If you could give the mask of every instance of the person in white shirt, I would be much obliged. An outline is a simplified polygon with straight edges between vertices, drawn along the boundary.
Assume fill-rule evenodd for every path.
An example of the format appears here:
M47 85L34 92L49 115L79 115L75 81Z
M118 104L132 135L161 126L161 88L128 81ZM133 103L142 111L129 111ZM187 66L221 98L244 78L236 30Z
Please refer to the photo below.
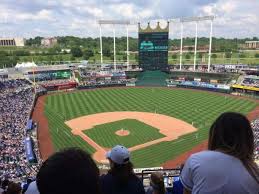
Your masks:
M253 157L254 149L254 135L250 123L246 117L238 113L228 112L230 113L224 113L218 117L211 127L209 132L208 151L204 151L191 155L186 162L180 177L182 183L184 187L184 193L187 194L191 193L214 194L245 194L243 193L255 194L259 194L259 172L258 167L254 161Z
M24 193L27 194L39 194L39 192L37 186L36 181L34 181L30 183L26 192Z

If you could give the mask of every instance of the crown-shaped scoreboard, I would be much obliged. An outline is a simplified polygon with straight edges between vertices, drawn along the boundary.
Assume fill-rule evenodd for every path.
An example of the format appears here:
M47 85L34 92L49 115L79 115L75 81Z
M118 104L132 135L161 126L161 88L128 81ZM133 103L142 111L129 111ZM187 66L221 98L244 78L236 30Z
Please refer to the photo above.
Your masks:
M141 28L140 22L138 25L139 37L138 47L139 51L139 65L144 71L147 70L156 70L167 71L169 70L168 61L168 46L169 26L169 22L168 22L166 27L165 28L161 28L160 24L158 21L157 24L156 28L151 28L150 24L149 22L147 26L145 29Z

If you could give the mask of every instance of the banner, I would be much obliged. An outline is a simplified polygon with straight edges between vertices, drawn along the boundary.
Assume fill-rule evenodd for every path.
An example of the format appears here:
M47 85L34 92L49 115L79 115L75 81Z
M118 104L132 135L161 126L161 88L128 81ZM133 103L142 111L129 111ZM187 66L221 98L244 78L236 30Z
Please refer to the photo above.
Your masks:
M36 160L35 154L33 150L33 148L32 141L30 137L26 137L25 142L25 147L26 157L28 161L28 162L32 163L37 161Z

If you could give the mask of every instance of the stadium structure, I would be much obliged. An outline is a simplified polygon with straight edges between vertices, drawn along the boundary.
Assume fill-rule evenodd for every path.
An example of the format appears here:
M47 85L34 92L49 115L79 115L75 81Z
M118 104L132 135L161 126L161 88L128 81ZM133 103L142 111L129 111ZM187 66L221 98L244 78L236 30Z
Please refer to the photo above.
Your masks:
M232 111L247 115L253 126L256 140L255 160L258 160L259 108L258 104L259 88L258 70L244 65L234 67L211 63L212 31L214 16L169 20L166 27L162 28L158 22L156 28L151 28L149 24L146 28L142 28L139 22L102 20L98 21L100 28L100 64L89 64L85 62L78 64L68 64L48 66L25 66L15 69L0 70L0 88L5 101L3 106L5 111L10 107L21 121L18 131L13 131L19 135L14 143L24 142L25 146L18 147L24 152L12 151L21 157L26 158L26 162L20 161L7 154L2 162L7 164L4 175L20 180L35 176L41 162L49 157L53 152L68 147L80 147L91 154L102 170L108 170L105 154L109 149L118 144L128 147L132 155L132 160L138 173L145 179L149 178L150 173L156 170L163 171L165 176L172 177L179 175L179 166L193 153L207 148L208 132L213 121L223 112ZM114 59L113 64L104 64L102 56L102 25L125 25L127 34L127 63L117 65L116 56L115 27L113 30L114 38ZM195 51L193 66L189 70L182 64L183 28L185 22L195 22L196 26ZM169 25L174 22L181 22L181 44L179 68L174 69L168 65L168 43ZM198 65L196 59L198 22L210 20L210 40L208 64ZM138 25L139 49L138 65L133 66L129 60L128 25ZM8 168L13 168L13 161L17 162L18 173L12 173ZM19 106L11 106L9 98L14 99ZM7 129L5 136L8 140L12 136ZM172 182L167 182L167 186L172 188ZM19 109L20 105L26 109Z

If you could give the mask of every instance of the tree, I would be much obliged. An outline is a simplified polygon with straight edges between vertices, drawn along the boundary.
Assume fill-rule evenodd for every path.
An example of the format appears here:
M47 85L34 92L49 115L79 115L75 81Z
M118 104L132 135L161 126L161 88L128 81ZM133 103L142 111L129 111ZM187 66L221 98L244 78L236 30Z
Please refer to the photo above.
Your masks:
M246 54L245 53L241 53L239 57L242 58L246 58Z
M107 57L110 57L111 56L111 52L109 47L108 46L104 46L106 47L103 47L103 55Z
M186 54L185 59L190 59L191 58L190 54Z
M94 52L92 50L86 49L88 50L85 50L83 54L83 58L86 60L90 59L89 58L94 56Z
M82 50L78 47L74 47L71 49L71 53L73 57L82 57L83 55L83 54Z
M135 60L138 61L139 59L139 58L138 54L135 54Z
M127 55L123 55L123 61L127 61Z
M14 52L13 50L13 55L18 56L29 56L30 55L29 51L23 50L15 50Z
M75 61L75 57L73 56L71 56L70 59L70 61Z
M41 39L42 41L43 37L36 36L38 37L28 39L27 41L26 39L25 45L28 46L40 46L41 44Z
M11 57L3 56L1 57L0 58L0 68L9 67L15 66L17 63L19 59L18 57Z
M175 54L173 54L172 57L172 59L177 59L177 55Z
M211 57L214 59L218 58L217 57L217 54L214 53L214 55L213 53Z
M231 52L226 52L225 55L226 58L231 58L232 54Z
M255 56L255 58L259 58L259 53L256 53Z

